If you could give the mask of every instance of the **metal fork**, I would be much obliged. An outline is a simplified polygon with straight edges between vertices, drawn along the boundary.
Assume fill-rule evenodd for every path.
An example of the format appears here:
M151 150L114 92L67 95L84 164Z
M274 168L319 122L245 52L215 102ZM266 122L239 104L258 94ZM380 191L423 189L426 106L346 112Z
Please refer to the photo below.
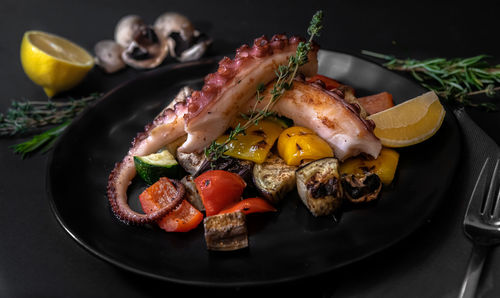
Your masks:
M488 252L492 246L500 243L500 194L499 190L500 184L500 159L497 159L491 174L492 161L488 157L483 165L470 199L464 221L464 232L472 241L474 245L469 261L467 272L463 282L459 297L474 297L480 277L484 262Z

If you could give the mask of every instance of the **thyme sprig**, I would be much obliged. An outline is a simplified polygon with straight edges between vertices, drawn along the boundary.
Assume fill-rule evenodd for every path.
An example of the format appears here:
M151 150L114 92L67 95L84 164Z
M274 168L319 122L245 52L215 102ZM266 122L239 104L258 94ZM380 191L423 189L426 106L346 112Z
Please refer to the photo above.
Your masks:
M314 37L319 36L322 28L323 11L317 11L313 16L307 31L309 38L306 42L300 42L297 47L295 55L290 56L286 65L279 65L275 72L277 78L270 92L270 98L263 109L257 111L257 105L264 100L262 93L265 89L265 85L262 83L257 86L256 95L256 102L250 114L241 116L247 121L242 126L239 122L235 128L231 130L226 140L219 144L214 141L205 149L205 155L208 161L212 163L221 157L225 157L224 153L229 149L228 146L230 142L237 140L237 136L246 132L244 131L253 125L258 125L259 121L264 118L275 114L271 110L283 94L292 87L294 78L296 77L299 67L308 62L308 54L312 47L312 42Z
M483 94L489 97L495 97L500 91L500 65L492 66L486 60L488 55L482 55L466 58L455 58L451 59L439 58L435 58L422 60L410 59L399 59L393 56L363 50L362 54L389 61L383 64L386 68L398 71L408 72L424 87L435 92L439 96L445 100L457 103L464 106L477 107L481 107L487 110L497 110L496 105L492 103L474 101L472 97L478 95Z
M98 98L100 94L95 93L77 100L70 97L69 101L62 102L48 101L12 101L11 106L7 111L6 114L0 113L0 136L11 136L29 133L38 128L51 124L60 124L72 119L85 108L91 102Z
M0 137L19 135L24 135L35 132L39 129L48 125L59 124L59 126L50 129L34 136L28 141L12 146L14 153L21 154L23 158L37 150L44 152L48 151L54 143L57 138L69 124L73 118L85 109L89 103L95 100L102 95L98 93L94 93L88 96L78 99L70 98L69 101L35 101L31 100L25 101L12 101L11 106L5 114L0 113Z

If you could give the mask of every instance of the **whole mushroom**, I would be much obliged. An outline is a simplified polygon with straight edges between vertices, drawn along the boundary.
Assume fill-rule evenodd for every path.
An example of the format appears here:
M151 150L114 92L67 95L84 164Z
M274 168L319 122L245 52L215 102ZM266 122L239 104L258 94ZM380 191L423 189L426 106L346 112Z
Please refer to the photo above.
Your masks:
M96 64L103 68L106 73L113 73L125 67L126 65L121 57L123 51L124 51L123 47L114 41L110 40L104 40L97 43L94 48L94 51L96 55Z
M143 25L135 32L130 43L126 49L122 54L122 58L125 63L135 68L144 69L153 68L161 64L168 54L168 46L165 38L157 35L154 29L150 26Z
M162 37L166 38L169 50L171 56L182 62L197 60L205 53L212 40L194 28L194 25L190 22L188 18L178 13L172 12L166 12L158 17L154 24L154 28Z
M179 33L184 40L191 40L193 36L195 29L193 25L188 18L180 14L173 12L166 12L158 17L155 22L154 25L155 30L164 37L168 37L173 31Z
M117 24L115 28L115 41L120 45L126 49L132 41L136 33L142 27L146 25L140 16L134 15L128 15L121 18Z

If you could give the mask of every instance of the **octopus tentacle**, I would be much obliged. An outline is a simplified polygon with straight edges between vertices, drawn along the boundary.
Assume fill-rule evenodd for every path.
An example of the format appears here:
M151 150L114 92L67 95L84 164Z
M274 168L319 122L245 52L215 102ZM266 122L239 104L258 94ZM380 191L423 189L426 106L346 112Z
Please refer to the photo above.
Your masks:
M148 214L139 213L131 209L128 203L124 202L122 197L116 196L117 192L114 184L108 185L108 197L112 210L117 218L128 224L132 223L135 224L145 224L154 222L161 218L179 206L184 198L185 192L185 187L181 182L173 179L170 180L176 188L177 192L173 198L167 198L168 200L165 206L159 210ZM111 174L114 175L120 171L120 163Z
M126 223L143 224L151 222L171 211L181 202L177 199L164 208L154 213L147 215L136 212L130 208L128 203L127 190L136 173L133 157L147 155L156 152L168 144L185 134L184 129L185 122L183 117L187 110L186 99L193 90L182 89L169 106L165 109L149 124L145 126L144 132L138 134L133 140L132 145L127 154L122 161L116 164L108 179L107 194L110 205L114 214L121 220ZM178 191L182 193L184 188L179 186Z
M314 131L330 145L334 151L335 157L341 160L364 152L376 158L381 150L381 141L373 134L374 122L363 118L360 114L360 108L357 104L347 102L341 90L335 89L331 91L325 89L320 84L308 83L298 77L291 88L284 93L272 110L280 115L292 119L295 125L306 127ZM256 103L254 98L248 102L244 112L252 110L255 105L261 109L267 103L272 87L268 86L262 94L264 100Z
M270 83L275 77L275 71L279 65L287 64L290 57L294 55L298 45L303 39L296 37L288 37L282 34L278 34L269 39L264 36L255 39L252 47L244 45L237 49L234 59L225 58L220 61L217 72L205 76L205 83L202 89L194 92L188 102L188 111L185 116L186 124L187 139L178 150L185 153L199 152L225 131L229 126L230 122L238 113L246 102L253 98L258 85ZM317 57L318 45L313 45L308 57L308 63L302 66L299 72L309 75L314 75L317 71Z

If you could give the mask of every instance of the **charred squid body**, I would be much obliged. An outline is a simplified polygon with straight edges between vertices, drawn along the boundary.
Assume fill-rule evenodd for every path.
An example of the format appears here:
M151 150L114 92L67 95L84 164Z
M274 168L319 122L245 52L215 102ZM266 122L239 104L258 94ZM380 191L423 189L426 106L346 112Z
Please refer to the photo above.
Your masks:
M186 116L186 131L188 136L186 141L178 150L185 153L198 152L202 150L214 140L225 132L233 119L237 116L248 101L254 98L257 88L261 84L266 84L275 79L278 66L288 64L289 57L295 55L296 49L301 39L297 37L288 38L284 35L275 35L269 40L264 37L256 38L253 47L244 45L237 50L233 60L226 57L220 61L218 71L205 77L205 84L201 91L194 92L188 102L188 112ZM308 54L308 62L300 68L299 72L307 76L317 74L317 45Z

